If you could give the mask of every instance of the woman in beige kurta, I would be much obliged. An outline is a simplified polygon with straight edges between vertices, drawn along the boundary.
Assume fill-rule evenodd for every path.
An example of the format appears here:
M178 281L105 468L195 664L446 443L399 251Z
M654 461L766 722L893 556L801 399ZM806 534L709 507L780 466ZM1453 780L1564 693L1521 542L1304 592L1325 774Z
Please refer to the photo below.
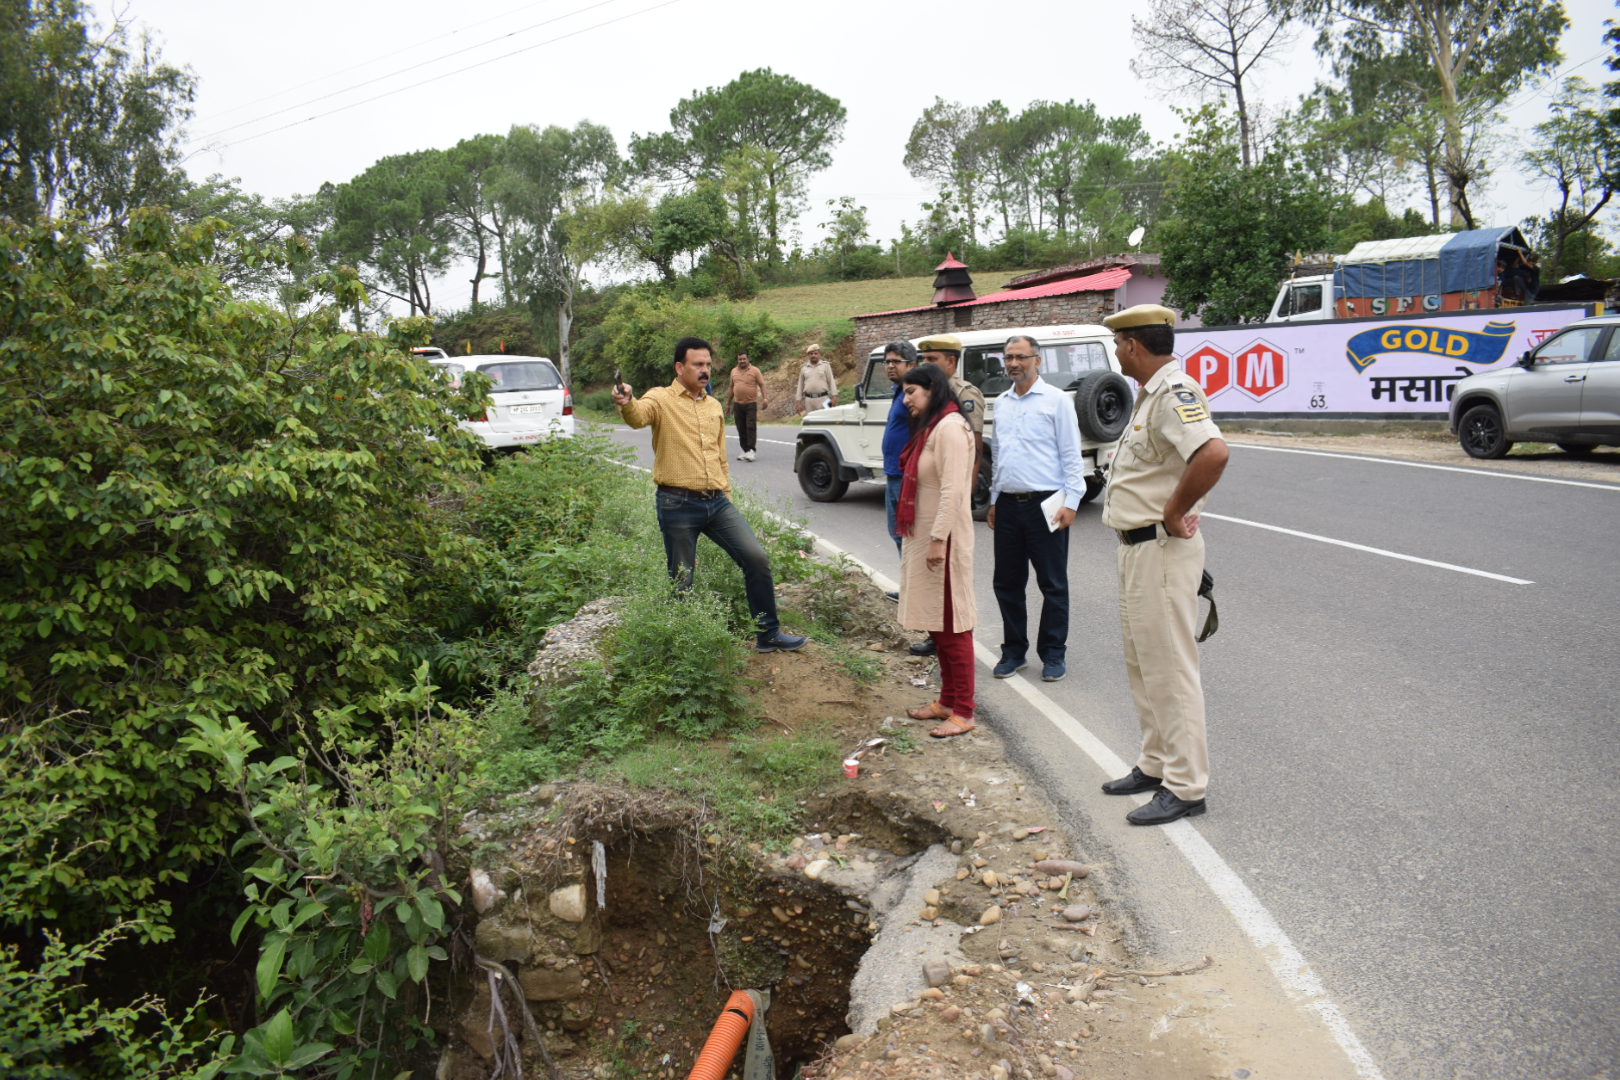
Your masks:
M901 383L915 433L902 457L903 477L897 524L902 534L899 622L908 629L929 632L937 646L942 688L939 700L909 711L914 718L943 720L930 734L942 738L966 733L974 728L974 662L972 632L976 619L972 566L974 540L971 499L975 444L970 426L960 413L943 371L925 363L908 372Z

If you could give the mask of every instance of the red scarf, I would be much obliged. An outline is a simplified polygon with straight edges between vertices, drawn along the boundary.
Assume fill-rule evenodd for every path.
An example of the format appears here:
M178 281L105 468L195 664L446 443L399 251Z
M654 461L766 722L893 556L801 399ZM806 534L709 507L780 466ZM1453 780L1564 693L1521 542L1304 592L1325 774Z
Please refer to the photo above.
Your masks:
M913 436L901 453L902 477L902 486L897 508L896 521L897 529L902 536L912 536L915 523L919 464L921 455L932 429L946 416L960 411L955 402L949 402L928 425Z

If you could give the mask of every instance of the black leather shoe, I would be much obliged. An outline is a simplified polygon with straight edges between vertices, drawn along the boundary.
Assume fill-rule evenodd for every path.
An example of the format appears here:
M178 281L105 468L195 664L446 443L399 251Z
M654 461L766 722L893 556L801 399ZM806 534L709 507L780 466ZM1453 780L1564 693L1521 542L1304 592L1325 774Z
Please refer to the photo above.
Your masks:
M1169 823L1185 816L1197 816L1206 812L1206 803L1204 799L1192 800L1183 800L1167 789L1161 787L1151 802L1128 813L1125 820L1134 825L1149 826Z
M922 641L913 643L909 647L909 653L914 656L932 656L937 654L937 644L931 637Z
M1104 783L1101 787L1103 793L1111 795L1130 795L1161 787L1162 779L1149 776L1141 771L1139 767L1133 766L1131 772L1127 776Z

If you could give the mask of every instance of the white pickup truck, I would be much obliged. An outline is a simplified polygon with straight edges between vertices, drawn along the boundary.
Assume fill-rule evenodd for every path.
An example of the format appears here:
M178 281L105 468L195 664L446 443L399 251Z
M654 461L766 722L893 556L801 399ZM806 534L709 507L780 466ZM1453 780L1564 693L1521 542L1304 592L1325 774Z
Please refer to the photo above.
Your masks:
M986 451L974 495L974 516L982 520L988 505L990 466L994 451L995 398L1013 385L1001 362L1004 343L1013 335L1028 335L1040 344L1042 378L1070 393L1079 419L1087 485L1081 502L1092 500L1103 489L1117 446L1133 407L1133 390L1113 355L1113 334L1099 324L1060 325L959 332L964 349L958 373L985 393L988 405L984 426ZM829 502L842 498L851 482L883 479L882 440L895 390L887 377L881 346L870 354L853 402L805 414L796 442L794 466L802 490L812 501Z

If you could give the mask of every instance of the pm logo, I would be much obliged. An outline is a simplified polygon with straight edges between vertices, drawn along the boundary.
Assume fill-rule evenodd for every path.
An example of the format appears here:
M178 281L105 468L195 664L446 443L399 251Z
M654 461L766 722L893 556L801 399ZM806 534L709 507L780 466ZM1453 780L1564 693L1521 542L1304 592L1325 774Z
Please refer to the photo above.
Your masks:
M1233 369L1232 384L1241 392L1258 402L1266 398L1287 386L1287 357L1283 350L1264 340L1258 340L1235 353L1232 359Z

